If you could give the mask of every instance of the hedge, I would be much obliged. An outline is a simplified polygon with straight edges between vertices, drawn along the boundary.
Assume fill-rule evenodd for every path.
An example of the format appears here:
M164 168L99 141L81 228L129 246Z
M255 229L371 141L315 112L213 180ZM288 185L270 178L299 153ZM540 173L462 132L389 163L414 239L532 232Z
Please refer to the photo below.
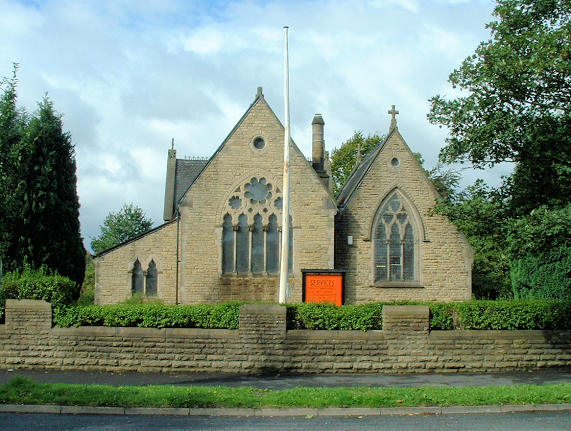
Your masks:
M532 330L571 329L571 300L499 300L497 301L474 301L462 303L440 304L431 304L431 329L460 329L483 330Z
M54 310L54 323L59 326L119 326L165 328L216 328L237 329L239 325L239 308L243 303L233 302L213 305L206 304L196 305L124 304L101 306L97 305L62 308ZM423 303L430 308L430 325L433 330L468 329L480 330L551 329L571 329L571 301L541 300L510 300L508 301L475 301L460 303ZM379 303L337 306L321 304L287 304L287 329L358 330L366 331L382 329L382 309L384 305L407 304L422 304L398 302L400 303Z
M571 329L571 301L549 300L518 300L490 301L479 300L470 302L452 303L420 303L416 302L380 303L337 307L332 305L304 304L288 305L288 329L361 330L382 330L382 305L427 305L430 310L430 327L434 330L468 329L477 330L510 330L525 329L530 330L567 329Z
M44 300L51 303L55 310L68 305L73 301L73 296L75 287L75 283L68 278L59 275L45 268L35 270L27 268L22 272L9 272L4 275L0 287L0 320L4 322L4 309L6 299L33 299Z
M108 326L131 327L164 328L216 328L237 329L239 325L239 308L242 303L235 302L212 305L205 304L197 305L130 304L75 306L54 311L54 324L61 327L82 326Z

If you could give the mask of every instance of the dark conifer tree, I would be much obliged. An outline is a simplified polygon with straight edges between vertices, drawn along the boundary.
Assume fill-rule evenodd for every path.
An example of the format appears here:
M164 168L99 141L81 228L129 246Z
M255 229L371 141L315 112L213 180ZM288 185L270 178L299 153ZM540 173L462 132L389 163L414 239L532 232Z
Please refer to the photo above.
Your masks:
M21 162L19 180L15 193L19 201L19 215L21 223L21 234L17 241L19 254L15 259L18 266L27 264L35 268L45 265L62 275L70 278L80 286L83 280L85 268L85 251L80 233L79 214L79 203L76 188L76 168L74 150L69 133L63 131L61 118L54 110L52 102L45 96L35 114L31 119L16 150L16 159Z
M16 90L17 84L16 74L17 67L15 64L12 78L1 80L0 87L2 93L0 97L0 258L3 263L3 270L11 269L11 260L8 256L14 256L14 244L13 239L19 235L17 231L17 201L14 196L14 190L17 184L18 172L15 155L15 150L21 140L25 122L25 115L17 110L17 94Z
M41 102L36 113L30 116L17 108L17 82L15 65L13 78L2 80L0 99L0 255L4 271L21 270L25 265L35 268L45 266L75 281L79 289L85 272L85 252L80 234L79 215L79 203L76 188L76 170L74 150L69 133L63 131L61 118L55 111L52 103L46 96Z

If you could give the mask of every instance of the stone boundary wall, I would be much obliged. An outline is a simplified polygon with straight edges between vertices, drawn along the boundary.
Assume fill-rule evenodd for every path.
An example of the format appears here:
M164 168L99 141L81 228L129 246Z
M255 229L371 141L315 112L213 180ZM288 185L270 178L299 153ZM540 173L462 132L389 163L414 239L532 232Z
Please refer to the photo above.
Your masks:
M308 373L381 373L474 372L571 367L571 331L429 331L429 311L427 306L384 306L383 331L356 331L286 330L286 308L276 305L243 305L240 311L240 329L165 329L94 327L60 328L51 326L51 306L48 302L28 300L22 301L8 300L6 304L6 325L0 325L0 368L74 369L110 371L212 371L239 373L289 372Z

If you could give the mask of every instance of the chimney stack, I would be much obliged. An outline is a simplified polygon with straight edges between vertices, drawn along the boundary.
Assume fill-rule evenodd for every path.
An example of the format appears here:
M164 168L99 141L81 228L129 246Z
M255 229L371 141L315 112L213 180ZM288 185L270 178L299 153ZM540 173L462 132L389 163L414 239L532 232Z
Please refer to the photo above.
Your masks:
M312 123L312 165L316 172L324 171L324 121L321 114L315 114Z

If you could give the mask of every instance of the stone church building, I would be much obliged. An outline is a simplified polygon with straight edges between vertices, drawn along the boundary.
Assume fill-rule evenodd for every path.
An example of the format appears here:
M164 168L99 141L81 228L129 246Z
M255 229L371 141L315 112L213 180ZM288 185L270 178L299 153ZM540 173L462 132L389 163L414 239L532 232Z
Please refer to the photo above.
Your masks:
M199 303L238 300L277 302L281 243L284 127L269 106L259 88L253 102L213 155L207 160L177 159L174 147L168 151L163 224L134 239L103 252L95 257L95 303L102 304L122 302L136 293L158 298L164 303ZM324 120L318 113L313 119L312 160L308 161L292 140L290 160L290 266L288 302L302 302L302 269L345 269L345 304L393 300L421 300L460 301L470 299L473 252L465 237L443 216L428 214L437 197L436 190L399 132L393 107L389 134L358 165L336 198L332 192L328 157L324 145Z

